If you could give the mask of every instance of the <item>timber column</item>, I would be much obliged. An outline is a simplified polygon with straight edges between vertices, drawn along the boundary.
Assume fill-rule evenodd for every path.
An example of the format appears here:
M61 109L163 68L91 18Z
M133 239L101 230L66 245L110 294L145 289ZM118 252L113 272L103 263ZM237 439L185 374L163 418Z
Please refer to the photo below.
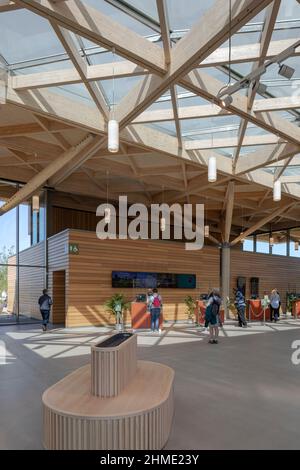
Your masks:
M230 297L230 244L228 243L223 243L221 247L221 279L222 299L223 301L225 318L228 318L227 297Z

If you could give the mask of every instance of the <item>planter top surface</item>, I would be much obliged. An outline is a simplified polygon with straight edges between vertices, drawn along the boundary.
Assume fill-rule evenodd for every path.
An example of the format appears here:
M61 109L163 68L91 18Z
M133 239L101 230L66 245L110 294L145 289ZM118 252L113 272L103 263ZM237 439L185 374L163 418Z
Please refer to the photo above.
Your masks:
M99 348L108 348L117 347L128 339L132 337L133 335L132 333L124 332L120 333L115 334L101 342L94 345L94 347Z

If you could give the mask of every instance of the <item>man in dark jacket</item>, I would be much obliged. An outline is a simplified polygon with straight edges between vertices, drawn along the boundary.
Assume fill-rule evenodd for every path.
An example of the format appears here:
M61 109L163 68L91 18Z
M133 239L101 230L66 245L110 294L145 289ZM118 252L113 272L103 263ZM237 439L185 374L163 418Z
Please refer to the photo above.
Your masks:
M48 294L47 288L43 290L43 295L39 298L38 303L40 307L40 311L43 319L42 325L43 331L46 331L49 320L51 306L53 303L51 298Z
M246 327L247 325L245 318L245 309L246 305L244 296L242 292L239 289L235 291L235 302L234 302L237 309L239 325L241 327Z

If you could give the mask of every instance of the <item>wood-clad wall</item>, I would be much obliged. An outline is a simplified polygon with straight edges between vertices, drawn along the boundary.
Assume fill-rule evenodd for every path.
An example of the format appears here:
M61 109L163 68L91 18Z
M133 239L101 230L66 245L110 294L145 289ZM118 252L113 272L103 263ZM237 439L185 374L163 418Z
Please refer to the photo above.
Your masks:
M44 256L45 242L43 241L36 245L20 252L19 257L19 265L30 265L30 267L22 266L19 267L19 296L20 314L34 318L41 318L40 314L39 307L37 302L45 286L45 261ZM17 268L14 266L8 266L8 310L11 312L17 312L16 305L16 282ZM16 256L14 256L9 258L9 263L13 265L16 263Z
M187 319L183 298L189 294L194 296L211 288L219 286L219 250L209 247L199 251L186 251L182 243L153 240L99 240L93 232L69 231L70 243L77 243L79 247L79 255L72 254L69 258L69 269L67 326L114 323L114 319L110 318L103 305L106 299L118 291L124 293L128 301L132 300L136 293L143 291L142 289L119 289L111 287L111 274L112 270L184 273L195 273L197 277L197 289L161 289L164 306L164 318L168 320Z
M240 276L246 277L246 297L250 298L250 277L259 277L259 295L261 298L266 290L270 293L272 289L277 288L282 298L283 306L285 306L285 300L286 292L295 290L300 291L300 262L297 258L239 251L234 248L231 252L231 290L236 287L237 277Z

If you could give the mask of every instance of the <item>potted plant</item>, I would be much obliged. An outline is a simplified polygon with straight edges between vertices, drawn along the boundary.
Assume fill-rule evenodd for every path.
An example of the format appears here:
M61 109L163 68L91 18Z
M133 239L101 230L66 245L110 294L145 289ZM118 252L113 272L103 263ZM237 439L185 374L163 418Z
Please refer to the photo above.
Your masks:
M119 331L123 330L123 312L129 308L129 304L125 299L123 294L117 293L116 293L107 300L104 305L106 311L110 312L110 314L115 316L116 322L116 329Z
M191 323L193 322L193 318L195 313L196 304L194 300L191 296L187 296L184 300L186 306L186 310L188 318L188 322Z

